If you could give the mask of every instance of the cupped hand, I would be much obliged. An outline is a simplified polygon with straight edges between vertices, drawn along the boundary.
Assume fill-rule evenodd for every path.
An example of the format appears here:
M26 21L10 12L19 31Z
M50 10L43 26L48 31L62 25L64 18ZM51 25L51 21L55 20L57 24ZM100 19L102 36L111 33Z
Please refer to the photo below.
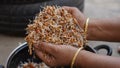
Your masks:
M72 59L74 55L77 50L78 49L69 45L56 45L48 43L42 42L38 45L34 45L35 51L39 58L43 60L46 64L53 67L60 66L67 66L71 64ZM61 7L63 8L69 12L75 17L78 22L80 26L80 27L84 28L84 25L86 18L83 13L80 12L79 9L78 9L74 7L70 7L64 6L65 7Z
M69 45L56 45L48 43L42 42L38 45L34 45L35 51L38 57L44 61L47 65L52 67L61 66L67 66L71 64L72 59L74 55L77 50L78 49L74 47Z

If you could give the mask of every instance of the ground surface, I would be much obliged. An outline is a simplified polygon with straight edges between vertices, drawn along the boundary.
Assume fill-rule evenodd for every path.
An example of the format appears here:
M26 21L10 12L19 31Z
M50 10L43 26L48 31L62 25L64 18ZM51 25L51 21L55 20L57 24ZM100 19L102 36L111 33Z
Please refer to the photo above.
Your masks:
M84 11L85 15L91 18L107 18L120 17L120 0L86 0L85 3L85 7ZM0 55L1 53L0 58L0 64L6 65L5 64L8 56L11 52L11 51L22 43L24 42L24 38L22 37L14 37L3 35L0 34ZM114 56L119 57L119 53L118 55L117 50L118 46L120 46L120 43L107 42L97 41L89 41L89 45L93 47L98 45L105 44L110 46L113 50L113 55L111 56ZM101 53L105 53L105 51L101 51Z

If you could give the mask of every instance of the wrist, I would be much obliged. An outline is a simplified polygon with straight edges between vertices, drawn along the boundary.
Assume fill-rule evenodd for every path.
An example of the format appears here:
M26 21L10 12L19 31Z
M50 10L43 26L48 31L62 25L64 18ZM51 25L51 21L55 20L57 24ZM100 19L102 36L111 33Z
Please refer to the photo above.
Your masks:
M76 58L75 67L82 67L84 59L85 58L83 58L85 54L85 50L81 50Z
M73 68L74 65L77 57L79 53L83 48L84 47L80 47L76 52L72 60L71 67L72 68Z
M94 40L95 36L94 35L95 32L97 27L96 26L97 21L95 19L91 19L91 17L88 24L87 35L87 40Z

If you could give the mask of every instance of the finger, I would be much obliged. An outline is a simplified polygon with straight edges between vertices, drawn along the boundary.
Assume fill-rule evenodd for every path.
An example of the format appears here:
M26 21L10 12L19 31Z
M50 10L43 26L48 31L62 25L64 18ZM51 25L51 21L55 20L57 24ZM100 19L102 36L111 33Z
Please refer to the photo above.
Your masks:
M45 58L43 53L41 53L43 52L37 49L36 49L34 50L38 57L42 59L43 61Z
M41 51L41 47L40 49L39 45L35 44L32 46L34 47L34 51Z
M66 10L71 13L74 11L75 7L73 7L63 6L62 8Z
M43 52L38 50L37 48L35 51L37 55L40 59L46 63L48 63L51 61L47 61L51 59L47 58L47 54L46 56L44 52L43 54Z
M41 44L34 44L33 47L37 49L39 49L39 45Z
M56 45L55 45L48 43L42 42L38 45L35 45L34 47L42 51L44 51L49 54L54 55L57 49Z
M70 7L66 6L61 7L71 13L72 12Z

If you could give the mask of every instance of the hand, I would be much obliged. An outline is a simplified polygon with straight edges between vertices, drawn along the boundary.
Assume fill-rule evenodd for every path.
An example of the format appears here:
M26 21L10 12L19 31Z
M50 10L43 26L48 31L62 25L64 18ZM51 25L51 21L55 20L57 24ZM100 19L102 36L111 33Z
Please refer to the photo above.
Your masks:
M38 45L34 45L35 51L38 57L44 61L42 62L44 62L49 66L53 67L62 66L67 66L71 64L72 59L74 55L77 50L78 49L72 46L66 45L56 45L48 43L42 42ZM46 56L45 54L46 52Z
M81 11L80 13L80 10L75 7L62 6L64 7L61 8L63 8L69 12L75 17L79 24L82 29L84 28L84 24L87 18L85 16Z

